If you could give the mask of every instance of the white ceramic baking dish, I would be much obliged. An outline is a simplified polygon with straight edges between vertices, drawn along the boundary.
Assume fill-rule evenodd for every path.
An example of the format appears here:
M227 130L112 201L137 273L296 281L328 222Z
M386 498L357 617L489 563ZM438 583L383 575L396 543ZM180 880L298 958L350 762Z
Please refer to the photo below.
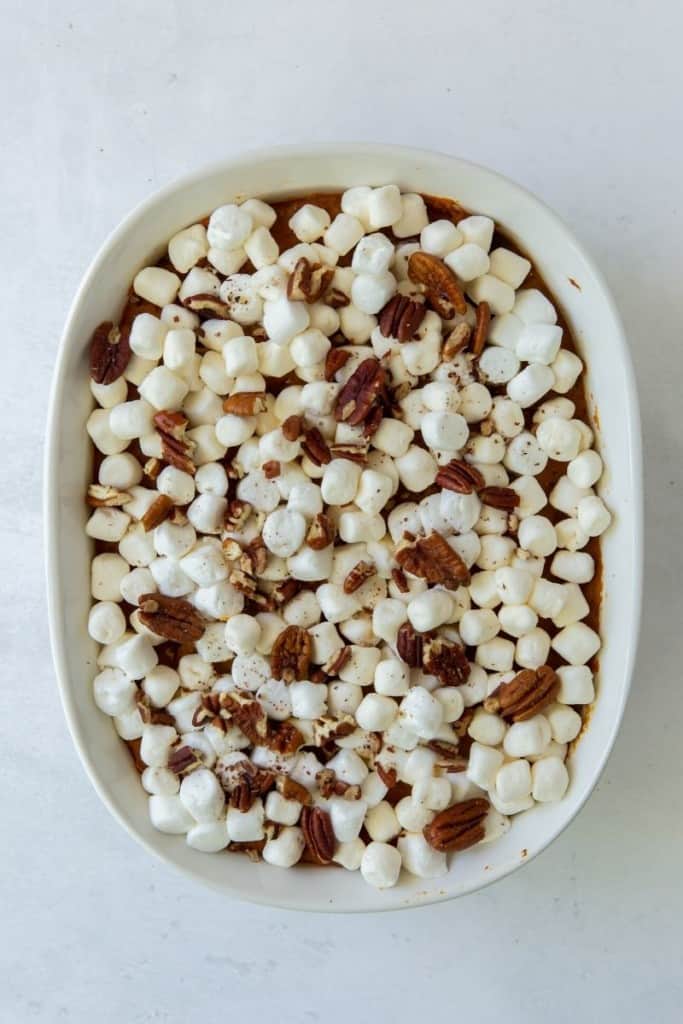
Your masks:
M309 910L372 911L424 905L471 892L511 872L543 850L574 818L599 778L619 728L635 656L639 624L642 550L641 439L633 370L619 317L601 274L565 225L534 196L492 171L449 156L384 145L321 145L266 149L196 171L152 196L133 211L105 242L88 269L74 300L61 342L51 397L45 463L45 508L49 612L54 658L66 716L80 757L101 798L127 831L149 850L192 877L230 895L266 904ZM607 471L600 489L614 514L614 523L603 539L604 567L603 641L597 699L589 725L571 759L571 787L561 803L539 806L515 818L508 834L499 841L455 855L449 875L433 881L404 876L396 888L379 892L367 886L357 873L301 867L285 871L235 855L206 855L188 848L181 837L160 834L149 823L146 797L128 752L116 734L111 721L94 706L91 689L97 647L88 635L90 542L84 532L86 511L83 499L93 458L84 425L92 405L88 382L88 343L94 327L104 319L117 320L132 275L160 256L170 235L221 205L250 196L276 197L393 181L403 189L452 196L470 210L491 215L531 257L567 314L588 369L588 390Z

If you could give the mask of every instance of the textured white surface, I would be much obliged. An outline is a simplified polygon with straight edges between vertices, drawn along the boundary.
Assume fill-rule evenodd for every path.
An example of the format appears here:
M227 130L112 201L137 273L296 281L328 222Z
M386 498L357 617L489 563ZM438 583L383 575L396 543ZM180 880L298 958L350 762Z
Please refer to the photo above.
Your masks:
M683 151L679 142L681 8L670 0L653 7L643 0L461 4L347 1L341 9L305 2L250 5L102 4L0 1L6 43L1 78L6 139L0 168L3 338L2 400L7 441L1 464L3 675L0 723L3 839L0 1021L180 1023L260 1012L290 1024L434 1016L533 1023L547 1020L677 1021L683 988L680 958L682 811L679 775L682 553L677 535L682 509L680 239L683 226ZM644 622L639 664L622 733L600 787L572 827L534 865L475 897L429 909L369 918L309 917L225 902L169 873L132 843L99 803L71 748L54 686L45 620L40 535L40 490L43 420L56 342L71 296L96 246L133 203L190 167L259 144L335 137L401 142L448 150L495 167L534 190L570 222L605 271L621 308L636 360L645 433L647 506Z

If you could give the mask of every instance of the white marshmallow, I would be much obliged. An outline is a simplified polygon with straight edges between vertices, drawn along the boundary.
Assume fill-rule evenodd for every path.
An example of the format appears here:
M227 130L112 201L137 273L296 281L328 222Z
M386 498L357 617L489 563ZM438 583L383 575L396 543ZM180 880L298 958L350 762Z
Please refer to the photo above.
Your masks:
M109 716L121 716L134 709L137 690L135 684L126 673L119 668L110 667L105 669L96 676L93 682L93 694L95 703L99 709Z
M590 610L588 603L579 585L575 583L567 583L562 588L566 595L564 603L559 613L553 617L553 622L559 629L579 621L587 616Z
M490 262L486 251L476 244L466 242L445 256L444 261L462 281L469 282L488 273Z
M587 666L567 666L558 667L557 672L560 682L560 686L557 697L557 701L562 704L573 705L591 704L595 698L595 692L593 680L593 674Z
M526 323L522 330L516 344L516 353L519 359L529 363L537 363L549 366L553 363L560 349L562 338L562 328L554 324L542 323Z
M396 848L388 844L373 841L364 849L360 867L361 875L366 882L376 888L381 889L392 887L398 880L401 867L401 855Z
M541 473L547 464L548 456L540 447L534 435L525 431L510 440L504 460L505 467L511 472L525 476L535 476ZM544 494L544 505L546 499Z
M552 648L566 661L571 665L578 666L587 664L600 648L601 642L598 634L582 622L576 622L566 627L553 637L551 644Z
M343 459L333 459L325 466L321 486L321 495L324 502L329 505L344 505L353 501L359 486L362 470L360 466Z
M443 707L424 687L416 686L411 688L400 704L401 717L408 726L412 730L421 738L427 740L434 738L438 732L443 720Z
M525 760L514 760L508 762L501 767L496 774L495 787L496 795L502 803L513 803L527 798L531 791L532 781L530 763Z
M131 517L119 509L102 507L94 510L86 525L85 531L88 536L94 539L112 542L119 542L127 531Z
M153 826L159 831L169 834L185 834L195 825L195 821L180 801L179 795L167 794L155 794L150 797L148 802L150 818Z
M378 313L386 304L396 290L396 280L390 272L385 272L380 274L368 273L358 273L352 285L351 295L354 306L363 313L371 315Z
M145 676L142 686L152 705L156 707L164 707L171 701L180 685L180 678L177 672L169 667L158 665Z
M263 540L267 548L275 554L283 558L291 556L300 548L304 541L307 529L306 521L301 513L285 508L277 509L269 514L264 523L262 532Z
M317 551L305 545L295 555L288 558L287 563L289 571L294 578L299 580L313 582L328 579L332 566L333 550L331 546Z
M264 808L261 799L257 798L247 812L241 812L232 806L227 811L227 830L229 841L238 842L251 842L261 840L264 836L263 822L264 818Z
M460 450L466 444L469 432L467 423L463 416L457 413L429 411L422 419L421 430L424 441L431 448L452 451Z
M174 795L178 793L180 785L180 781L177 775L169 769L164 767L146 767L141 774L141 783L146 792L152 795Z
M153 767L166 766L171 747L175 743L178 734L173 726L149 724L144 727L140 747L140 758L146 764Z
M603 464L600 455L592 450L580 451L577 456L573 458L567 467L567 476L574 485L581 489L590 489L600 478L603 471Z
M498 614L501 630L511 636L518 638L530 633L537 625L538 617L535 611L527 605L521 604L508 604L499 609Z
M86 423L86 429L93 443L102 454L109 456L121 453L128 446L128 440L120 437L111 430L111 415L114 409L95 409L90 415Z
M516 297L514 308L515 315L526 324L555 324L557 320L557 313L551 302L536 288L520 290Z
M394 185L387 185L373 189L367 199L367 213L370 229L375 230L382 227L392 226L400 220L403 214L400 190Z
M489 609L478 609L465 612L459 622L459 632L463 643L469 646L476 646L491 640L496 636L499 630L499 623L495 612Z
M507 395L522 408L527 408L539 401L546 392L553 388L554 382L554 375L551 368L540 363L535 362L530 364L511 379L507 385Z
M547 557L556 550L557 544L555 529L551 521L543 515L532 515L521 520L518 530L518 541L521 548L528 551L536 557Z
M506 723L499 716L478 708L468 728L468 734L473 740L486 746L497 747L504 739L507 729Z
M421 195L414 193L405 193L400 197L401 209L401 217L392 223L393 234L398 238L406 238L419 235L428 223L428 215L424 200Z
M417 595L408 603L407 612L411 625L419 632L426 632L436 628L449 620L453 609L452 601L446 592L435 589L431 589Z
M500 672L507 672L512 668L515 651L515 646L512 642L498 636L485 643L480 644L477 648L475 659L478 664L489 671Z
M174 301L180 286L180 279L175 273L156 267L147 267L138 272L133 281L133 289L138 296L157 306L162 307Z
M533 610L542 618L554 619L561 611L566 603L567 597L564 587L545 579L536 579L528 603Z
M275 790L271 790L266 797L265 810L265 814L268 819L277 823L289 826L295 825L299 818L302 806L298 801L291 799L287 799Z
M100 644L112 644L122 638L126 629L126 621L122 611L117 604L111 601L103 601L96 604L91 608L88 619L88 634Z
M579 526L590 537L599 536L607 530L611 522L611 514L600 497L596 496L587 496L579 500L577 512Z
M579 734L583 725L581 716L572 708L564 704L556 703L545 709L545 714L551 730L553 740L560 744L571 743Z
M592 492L589 488L581 488L571 481L567 475L559 478L549 496L550 504L567 515L575 517L578 513L578 507L580 500L592 494Z
M508 757L515 758L533 756L542 754L551 739L551 730L547 719L542 715L537 715L527 720L513 723L508 729L503 742L504 751Z
M480 374L489 383L497 385L505 384L518 374L520 367L520 363L515 353L501 347L489 346L481 354L478 365Z
M424 227L420 235L420 247L426 252L437 256L444 257L460 247L463 243L463 234L451 221L443 219L432 222Z
M494 315L503 315L511 312L515 303L515 292L509 285L490 274L487 273L470 282L467 289L468 296L477 304L486 302ZM463 227L461 222L459 227Z
M544 757L534 763L531 770L532 780L532 797L539 802L552 802L560 800L566 792L569 782L569 777L566 766L559 757Z
M233 204L228 204L218 208L211 214L207 231L208 244L214 248L224 250L233 250L242 246L252 232L253 222L249 211L245 206L239 207Z
M590 582L593 578L595 573L595 561L589 553L580 551L574 552L560 550L556 552L550 567L551 574L568 582L583 584Z
M436 461L430 453L415 445L411 445L405 454L394 461L402 484L409 490L419 492L424 490L433 483L438 472L438 467Z
M330 225L330 217L327 211L322 208L309 203L306 203L299 208L289 220L289 227L300 241L308 243L313 242L320 238Z
M147 402L157 410L166 409L178 409L189 391L188 386L184 381L165 366L158 366L147 375L139 386L139 393Z
M279 345L287 345L296 335L301 333L308 327L310 318L305 304L301 302L292 302L284 296L264 303L263 324L270 340Z
M122 600L120 589L121 580L126 576L129 570L129 565L121 556L115 553L103 553L94 557L91 564L91 595L98 601L118 602Z
M284 868L292 868L300 859L305 847L305 842L302 830L296 827L284 827L276 837L268 839L263 849L262 854L264 861L271 865Z
M351 265L356 274L380 276L387 272L394 256L394 247L390 240L382 233L368 234L360 240L354 251Z
M459 221L458 228L466 242L476 244L487 252L489 251L492 241L495 228L494 221L489 217L478 215L472 215Z
M490 253L490 273L507 283L515 290L519 288L531 269L531 262L506 248L500 247Z
M369 731L378 732L383 731L388 728L396 717L398 710L396 703L391 697L381 695L377 693L369 693L364 697L355 714L356 720L360 727Z
M581 437L575 421L564 419L560 417L548 417L541 422L537 428L536 435L539 444L549 457L559 461L569 462L578 455Z
M559 394L566 394L575 384L583 370L583 364L580 358L574 353L567 349L560 349L555 359L551 365L554 377L553 389Z
M509 565L515 552L515 545L512 538L493 534L480 536L480 551L475 564L482 569L495 571L499 568Z
M474 741L470 748L468 764L466 771L467 778L472 782L483 789L490 789L493 785L498 771L502 764L504 759L501 751Z

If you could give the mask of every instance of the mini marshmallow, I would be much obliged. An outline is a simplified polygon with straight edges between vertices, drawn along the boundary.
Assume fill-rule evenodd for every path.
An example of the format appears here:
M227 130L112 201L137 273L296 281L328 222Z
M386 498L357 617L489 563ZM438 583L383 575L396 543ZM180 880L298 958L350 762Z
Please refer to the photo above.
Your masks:
M581 436L575 421L556 417L548 417L541 422L537 428L536 435L538 443L550 458L564 462L569 462L576 457L579 452Z
M292 707L292 713L296 718L307 719L314 719L323 716L327 710L327 686L323 684L316 684L306 680L290 683L290 695Z
M557 672L560 682L560 687L557 697L557 701L562 704L573 705L591 704L595 698L595 693L593 679L593 674L587 666L576 666L566 665L558 668Z
M186 383L179 377L173 373L165 366L158 366L147 375L139 386L139 393L155 410L169 409L173 410L179 408L189 389Z
M111 454L103 459L99 467L98 476L99 483L105 486L111 486L124 491L133 486L139 484L143 474L141 466L137 459L129 453Z
M194 479L191 475L172 466L166 466L159 475L156 482L158 491L167 496L177 505L185 505L191 502L195 494L195 484Z
M352 300L357 309L366 314L372 315L378 313L386 304L396 290L396 280L392 274L388 272L378 274L368 273L359 273L354 280L351 291Z
M315 550L304 544L296 554L287 559L287 567L292 576L296 579L309 582L315 582L329 578L332 566L333 548L330 546L322 550Z
M90 390L99 406L105 409L110 409L126 400L127 392L127 385L125 377L122 376L108 385L99 384L90 378Z
M362 312L355 304L349 304L339 310L341 329L344 336L355 345L361 345L368 341L374 329L377 325L377 318L373 315ZM352 361L348 361L347 367L352 366ZM339 379L343 379L340 375Z
M362 826L367 809L365 801L361 799L355 800L349 800L336 796L329 799L328 808L334 833L339 842L348 842L357 838Z
M531 269L531 262L506 248L500 247L490 252L490 270L491 274L508 284L515 290L519 288Z
M430 448L443 449L450 451L456 451L461 449L467 441L469 432L467 423L463 416L457 413L429 411L422 419L421 430L424 441Z
M581 489L590 489L600 478L603 471L603 464L600 455L592 450L584 450L572 459L567 467L567 475L570 481L577 487Z
M397 846L402 858L403 867L411 874L421 878L435 878L447 874L448 868L447 857L445 853L434 849L427 841L421 832L409 832L399 838Z
M426 225L422 230L420 236L420 246L423 251L437 256L444 257L455 250L463 244L463 234L450 220L438 220Z
M547 719L542 715L536 715L526 721L514 722L507 731L503 743L503 750L508 757L515 758L539 755L544 751L551 739L551 730Z
M277 836L269 839L263 848L262 855L265 862L271 865L284 868L291 868L300 860L306 845L302 829L295 827L286 827L281 829Z
M491 245L495 228L494 221L489 217L478 215L472 215L459 221L458 228L466 242L478 245L488 253Z
M506 604L498 610L498 617L501 629L504 633L517 638L524 636L534 630L538 621L538 617L535 611L527 605L521 604Z
M286 623L306 628L319 622L321 617L321 609L315 594L311 591L302 591L288 602L284 607L283 614Z
M208 493L204 493L197 496L187 509L187 518L199 533L217 534L221 531L227 506L227 500L223 497Z
M168 329L168 325L158 318L148 313L137 314L132 323L129 338L130 348L135 354L146 360L157 360L161 358L164 342Z
M444 259L445 264L464 282L469 282L488 273L490 262L486 251L475 244L466 242L446 255Z
M553 622L556 627L561 628L572 624L579 621L587 616L590 610L588 603L579 585L575 583L566 583L562 588L565 593L565 601L559 613L553 617Z
M360 604L353 594L346 594L341 585L326 583L316 589L316 596L323 614L328 622L336 623L341 622L351 617L360 611Z
M271 678L270 664L262 655L256 654L244 655L238 654L233 661L231 672L234 682L237 686L250 690L256 690Z
M285 297L281 297L264 303L263 324L270 340L280 345L286 345L298 334L302 333L308 326L310 317L305 304L301 302L291 302Z
M178 734L173 726L149 724L144 727L140 747L140 758L146 764L153 767L166 766L171 747L175 743Z
M579 734L583 724L581 716L571 707L560 703L556 703L546 708L544 712L549 724L553 740L560 745L572 742Z
M91 608L88 618L88 634L100 644L110 644L114 643L122 638L126 629L126 619L118 605L112 601L103 601L96 604Z
M529 572L518 568L504 567L495 571L495 582L498 593L504 605L523 605L530 596L534 583L534 578Z
M549 366L553 363L560 349L562 338L562 328L553 324L541 323L529 323L524 325L516 344L516 353L519 359L529 363L537 363Z
M544 579L537 579L528 601L531 608L542 618L554 619L562 610L566 602L567 596L563 586Z
M558 479L549 496L549 501L552 506L570 516L576 516L578 513L578 506L580 501L584 498L592 494L592 490L585 488L581 488L571 481L568 476L563 476Z
M526 324L555 324L557 320L557 313L551 302L536 288L520 290L516 297L514 308L515 315Z
M556 552L550 567L552 575L568 582L583 584L590 582L593 578L595 573L595 565L593 557L586 552L579 551L573 552L560 550Z
M510 380L507 385L507 395L523 409L527 408L539 401L554 385L554 375L551 368L540 363L536 362L530 364Z
M557 544L555 529L551 521L543 515L532 515L521 520L518 530L518 540L520 547L537 557L547 557L556 550Z
M330 713L335 715L354 714L363 697L363 693L361 687L355 684L338 682L329 684L328 691L328 708Z
M542 450L533 434L525 431L515 437L509 442L504 461L505 467L511 472L525 476L535 476L541 473L547 464L547 454ZM544 505L546 500L544 493Z
M500 596L497 584L496 572L489 570L472 574L469 586L470 597L475 604L481 608L493 608L500 604Z
M488 345L481 354L478 364L480 374L486 382L497 385L505 384L518 374L520 367L519 358L512 352L503 348Z
M144 726L139 709L135 707L114 718L114 723L116 731L120 738L126 741L135 740L141 738Z
M534 763L531 769L532 783L532 797L539 802L554 802L560 800L564 795L569 785L569 777L566 766L559 757L544 757Z
M423 687L415 685L401 701L400 707L401 717L408 726L412 730L421 738L427 740L434 738L443 722L443 709L441 704Z
M257 647L260 638L261 628L258 622L251 615L240 614L233 616L225 625L225 639L227 644L236 654L247 655L254 653Z
M459 622L459 632L463 643L469 646L476 646L491 640L496 636L499 630L499 624L497 616L491 609L478 609L465 612Z
M356 720L360 728L375 732L380 732L390 727L398 712L398 708L395 702L391 697L381 695L377 693L369 693L363 699L355 713Z
M366 812L365 827L371 840L379 842L387 842L397 836L400 832L400 826L393 807L387 802L382 800Z
M588 496L581 499L578 504L577 515L579 526L590 537L598 537L607 530L611 522L611 514L600 497L596 496Z
M515 544L512 538L493 534L480 536L480 551L475 563L481 569L494 571L510 564L515 551Z
M415 596L409 603L407 607L407 614L413 628L419 632L426 632L436 628L449 620L453 608L451 598L443 591L432 589Z
M269 680L257 689L257 698L270 718L279 721L283 721L292 716L292 707L288 684L280 680ZM259 623L263 634L263 614L259 618ZM281 631L282 623L280 619L280 623L275 633L276 637Z
M150 819L154 827L159 831L169 834L185 834L195 825L195 821L180 801L179 795L165 794L155 794L150 796L148 804Z
M313 242L320 238L330 225L330 217L327 211L320 207L307 203L300 207L289 220L289 227L300 241L308 243Z
M433 483L438 472L438 466L432 455L416 445L411 445L405 454L394 461L402 484L409 490L419 492L424 490Z
M199 371L199 377L210 390L219 395L225 395L232 389L233 381L226 372L223 358L221 353L210 351L205 353L201 360Z
M137 690L135 684L126 673L119 668L110 667L105 669L96 676L93 682L93 694L95 703L99 709L109 716L121 716L134 709Z
M366 235L361 239L355 248L351 264L354 271L359 275L372 275L377 276L385 274L388 270L394 255L394 246L384 234L380 233Z
M510 641L498 636L487 642L481 644L477 647L475 659L478 664L489 671L500 672L507 672L512 668L515 651L515 645Z
M119 543L119 553L129 564L139 567L145 567L151 564L155 559L154 534L147 532L141 524L136 524L130 527Z
M476 712L467 730L468 734L473 740L486 746L495 747L501 743L506 735L507 727L503 719L496 715L479 708Z
M120 585L121 581L127 574L129 570L129 565L120 555L113 553L102 553L94 557L91 564L91 594L96 600L101 601L117 602L121 601Z
M583 364L580 358L574 353L567 349L560 349L551 367L554 377L553 389L559 394L566 394L575 384L583 370Z
M406 695L409 689L410 679L410 672L408 666L398 659L388 658L379 662L375 670L374 687L377 693L389 697L397 697Z
M335 218L325 232L324 237L325 245L333 249L341 255L346 255L360 240L364 234L364 227L361 221L347 213L341 212Z
M94 510L86 524L85 531L88 536L94 539L112 542L117 542L121 540L127 531L130 521L130 516L118 509L102 507Z
M171 701L180 685L180 677L176 671L167 666L157 665L146 676L141 686L154 707L164 707Z
M306 519L299 513L288 508L275 510L268 515L263 525L262 534L263 540L267 548L275 554L283 558L293 555L302 545L307 531Z
M467 290L468 295L477 305L486 301L492 314L501 316L512 311L515 301L515 292L509 285L489 273L485 273L469 283ZM462 221L458 227L462 228Z
M141 774L141 782L145 791L151 795L176 795L179 791L180 785L180 781L177 775L169 769L164 767L146 767Z
M353 501L359 486L362 470L360 466L343 459L333 459L325 466L321 486L321 495L324 502L330 505L344 505Z
M180 286L180 278L173 272L156 267L147 267L138 272L133 281L133 290L138 296L155 305L162 307L173 302Z
M543 489L533 475L523 474L510 483L511 488L516 492L520 500L515 509L515 513L520 520L538 512L547 504L547 497ZM536 448L527 447L528 440L516 454L516 459L522 461L524 465L529 465L533 467L539 464L539 454ZM533 437L529 434L527 438ZM540 459L542 464L542 455Z
M222 620L226 620L233 615L238 614L242 611L244 604L244 595L233 587L226 579L210 586L198 588L193 595L193 602L199 611L210 618Z
M237 808L229 807L227 814L227 831L229 840L233 842L252 842L260 840L264 837L263 823L264 819L264 808L261 799L257 798L247 812L240 812Z
M566 627L553 637L551 643L552 649L571 665L578 666L587 664L600 648L601 642L598 634L582 622L576 622Z
M474 382L467 385L460 390L460 412L463 418L469 423L479 422L488 416L492 408L493 400L489 391L482 383Z
M531 770L528 760L514 760L506 763L497 772L495 782L495 792L500 801L504 803L513 803L527 798L531 791L532 783Z
M90 415L86 424L87 431L93 443L102 454L109 456L121 453L128 444L128 440L115 434L111 428L111 416L114 411L113 409L96 409Z
M252 231L253 221L248 209L231 204L227 204L218 208L211 214L207 230L207 236L209 245L215 248L225 250L232 250L242 246Z
M424 199L418 193L406 193L401 196L401 217L392 224L393 233L398 238L407 238L418 235L423 231L428 224L428 215Z
M522 321L513 314L509 313L508 314L497 316L491 320L488 335L488 341L489 345L498 346L516 353L516 346L523 329Z
M295 825L299 818L302 805L298 801L291 799L287 799L275 790L271 790L266 797L265 810L265 814L267 819L283 825L291 826Z
M430 823L434 816L434 812L423 803L419 803L408 796L399 801L394 808L398 821L402 829L409 831L421 832L424 827Z
M216 853L225 849L228 843L226 824L223 817L211 822L195 824L187 833L186 842L191 848L205 853Z
M381 889L392 887L398 880L401 867L401 855L396 848L388 844L372 841L364 850L360 866L361 875L366 882L376 888Z
M257 470L247 474L239 483L237 489L237 497L251 506L258 512L270 513L279 505L279 490L275 480L268 479L262 471Z
M474 741L470 748L468 763L466 774L469 780L483 789L489 789L493 786L498 770L502 766L504 758L501 751Z

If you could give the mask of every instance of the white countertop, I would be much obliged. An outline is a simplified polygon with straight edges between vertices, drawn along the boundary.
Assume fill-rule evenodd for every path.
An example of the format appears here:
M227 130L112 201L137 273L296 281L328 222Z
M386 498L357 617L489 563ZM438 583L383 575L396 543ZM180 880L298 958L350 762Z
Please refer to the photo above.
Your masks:
M3 368L0 387L7 441L0 461L3 655L0 732L3 841L0 1021L130 1024L262 1019L294 1024L381 1020L571 1021L668 1024L680 1020L683 791L680 776L683 551L680 540L683 476L681 443L683 155L680 133L682 7L674 0L573 0L383 2L227 4L41 2L2 3L4 47L1 77L5 123L1 181ZM535 191L569 221L605 271L623 313L636 363L644 419L647 499L646 586L640 657L623 729L598 791L570 829L539 859L505 882L461 901L418 911L362 918L299 915L225 902L170 872L130 841L100 803L72 748L58 700L49 650L43 586L40 496L44 414L57 341L70 299L96 246L135 202L191 167L263 143L348 138L406 143L446 150L495 167Z

